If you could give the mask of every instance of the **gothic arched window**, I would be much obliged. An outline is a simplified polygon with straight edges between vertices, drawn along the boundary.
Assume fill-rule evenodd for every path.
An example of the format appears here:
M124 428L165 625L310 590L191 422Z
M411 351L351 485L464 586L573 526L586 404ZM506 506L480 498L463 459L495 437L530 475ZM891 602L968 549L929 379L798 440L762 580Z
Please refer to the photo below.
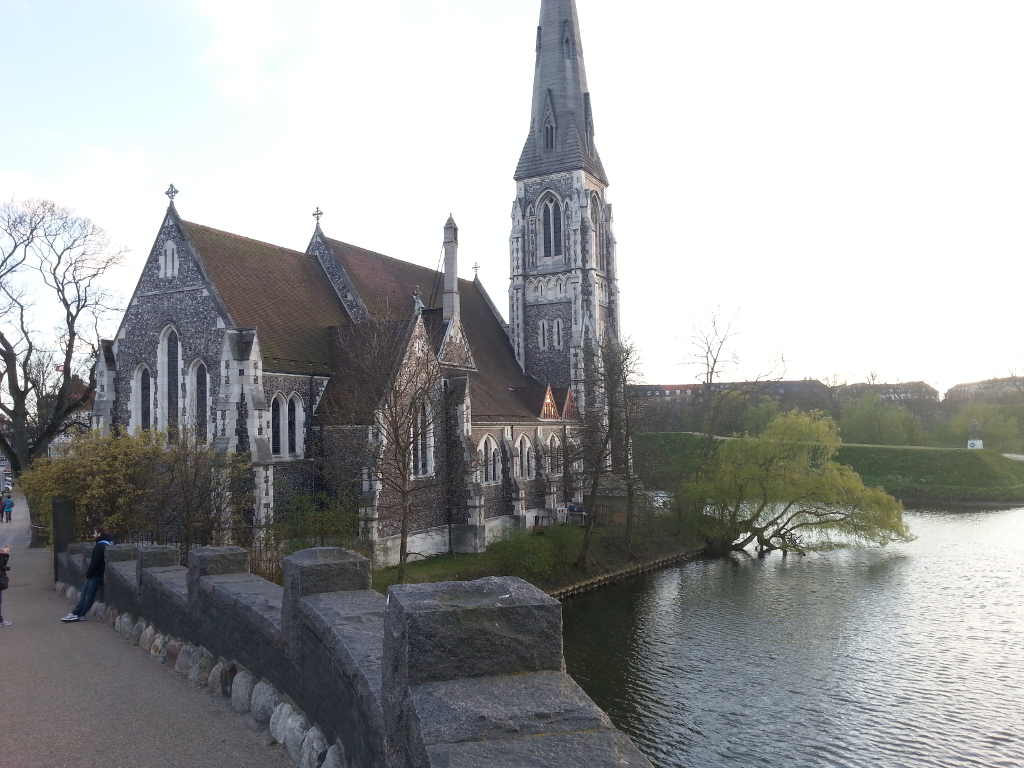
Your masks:
M287 431L288 453L292 455L297 453L297 418L296 400L293 398L288 401L287 414Z
M561 256L563 252L562 237L562 218L561 207L556 200L550 198L542 203L541 210L543 237L543 256L548 257Z
M547 462L547 469L549 474L557 475L561 473L561 457L560 444L557 437L553 435L548 439Z
M487 483L496 482L501 479L501 474L500 455L495 441L489 436L484 439L480 452L483 468L483 481Z
M424 476L430 474L430 427L429 412L426 403L422 401L415 406L412 440L412 474L416 476Z
M529 440L524 436L519 439L516 454L516 475L521 478L529 478L533 476L533 465L532 446Z
M562 320L558 318L554 320L553 329L554 343L555 349L561 349L563 345L562 330Z
M276 396L272 402L271 413L271 453L274 455L281 455L281 398Z
M179 424L179 337L175 330L171 329L165 338L165 354L166 370L165 383L166 429L169 440L175 441Z
M208 397L208 377L207 368L202 362L196 366L194 373L195 413L195 428L197 440L201 443L205 443L208 436L208 416L209 412Z
M150 430L152 427L152 384L151 375L148 367L143 366L138 372L137 383L138 385L136 390L138 399L137 406L137 426L143 430Z
M555 128L553 123L550 119L544 123L544 148L547 152L553 150L555 146Z
M603 271L607 270L607 229L603 211L600 200L597 195L593 195L590 202L591 212L591 218L594 229L595 257L595 265L598 269Z

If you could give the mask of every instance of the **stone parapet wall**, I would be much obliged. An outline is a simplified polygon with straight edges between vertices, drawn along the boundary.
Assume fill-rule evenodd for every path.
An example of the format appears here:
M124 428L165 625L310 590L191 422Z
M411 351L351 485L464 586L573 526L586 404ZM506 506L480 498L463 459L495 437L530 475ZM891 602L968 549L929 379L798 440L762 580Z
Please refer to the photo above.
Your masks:
M370 589L370 562L356 553L336 548L307 549L283 559L284 587L248 573L247 551L233 547L204 547L191 551L187 568L176 565L176 547L108 547L104 603L96 612L127 638L196 683L231 701L231 706L267 728L298 766L363 768L457 768L481 765L622 767L651 765L565 672L562 650L560 604L525 581L509 577L392 587L387 598ZM72 598L83 583L89 545L73 545L58 557L59 587Z

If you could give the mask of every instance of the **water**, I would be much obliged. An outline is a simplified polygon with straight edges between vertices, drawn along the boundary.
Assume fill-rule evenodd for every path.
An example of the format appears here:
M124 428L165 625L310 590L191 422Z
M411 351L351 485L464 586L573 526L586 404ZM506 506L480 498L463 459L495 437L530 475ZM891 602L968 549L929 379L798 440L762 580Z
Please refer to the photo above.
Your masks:
M896 546L784 558L779 554L693 562L565 602L564 609L566 654L569 672L657 766L694 768L792 766L1024 766L1024 510L906 513L916 541Z

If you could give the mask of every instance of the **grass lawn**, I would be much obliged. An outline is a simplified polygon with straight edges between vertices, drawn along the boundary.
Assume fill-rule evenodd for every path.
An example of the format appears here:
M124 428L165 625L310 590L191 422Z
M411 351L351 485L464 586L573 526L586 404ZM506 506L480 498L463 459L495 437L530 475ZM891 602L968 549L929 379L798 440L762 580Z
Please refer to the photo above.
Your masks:
M591 565L585 573L574 565L582 548L584 529L576 526L556 526L541 534L514 532L503 541L492 543L483 554L441 555L409 563L409 583L424 583L442 581L472 580L487 576L518 576L549 592L605 574L672 555L698 545L695 541L681 534L674 518L668 514L644 520L638 527L631 545L626 544L624 527L611 525L595 527L591 548ZM372 588L383 593L396 582L398 570L396 566L374 571Z
M900 499L923 502L1007 502L1024 501L1024 462L1009 459L994 451L923 447L842 445L835 461L852 467L869 486L879 486ZM648 488L674 491L681 480L691 473L701 437L686 433L650 433L637 438L638 471Z
M938 502L978 501L989 502L1024 500L1024 462L1009 459L994 451L941 448L843 445L835 459L854 468L867 485L880 486L901 499Z

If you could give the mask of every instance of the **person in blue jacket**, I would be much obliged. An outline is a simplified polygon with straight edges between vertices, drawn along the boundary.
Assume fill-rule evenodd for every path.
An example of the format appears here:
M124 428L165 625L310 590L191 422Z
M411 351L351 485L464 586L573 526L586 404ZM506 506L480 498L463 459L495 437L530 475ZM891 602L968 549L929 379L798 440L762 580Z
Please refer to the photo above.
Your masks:
M14 505L14 502L9 492L3 502L3 515L5 518L7 523L11 522Z
M94 602L99 589L103 584L105 569L105 548L113 543L108 530L103 526L96 528L96 542L90 563L86 573L86 583L82 590L78 604L69 614L61 619L62 622L69 622L85 621L87 614Z

